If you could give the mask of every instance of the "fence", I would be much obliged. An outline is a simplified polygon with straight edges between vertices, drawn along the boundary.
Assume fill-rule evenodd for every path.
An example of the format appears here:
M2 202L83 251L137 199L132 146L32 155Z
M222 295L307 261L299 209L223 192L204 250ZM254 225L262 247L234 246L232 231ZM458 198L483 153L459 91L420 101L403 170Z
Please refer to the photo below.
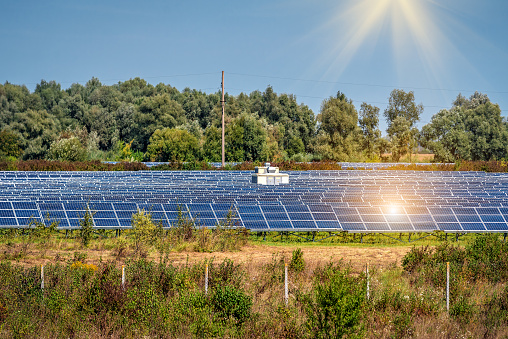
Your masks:
M289 282L288 265L289 264L285 263L284 270L284 302L287 308L289 302ZM449 314L450 307L450 264L448 261L446 264L446 309ZM366 299L370 301L370 286L369 265L367 262L365 271L366 283ZM208 295L209 283L209 268L208 264L205 265L204 282L204 289L205 295ZM121 270L121 283L122 289L125 289L126 280L125 265L122 265ZM45 287L44 278L44 265L40 265L41 280L40 287L43 291Z

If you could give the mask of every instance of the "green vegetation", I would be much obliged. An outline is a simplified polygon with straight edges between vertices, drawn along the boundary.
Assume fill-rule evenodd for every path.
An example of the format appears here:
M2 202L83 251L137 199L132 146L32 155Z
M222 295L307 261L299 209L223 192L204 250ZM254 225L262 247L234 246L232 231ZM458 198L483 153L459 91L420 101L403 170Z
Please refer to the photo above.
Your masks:
M59 83L42 80L33 93L23 86L6 83L0 86L0 159L49 159L65 161L82 161L86 160L200 162L216 162L221 160L221 116L220 93L206 93L186 88L181 92L175 88L161 83L154 86L139 77L110 86L103 85L97 78L93 78L84 85L73 84L67 89L62 89ZM227 162L300 161L324 160L341 161L398 161L407 157L412 162L411 155L419 144L435 153L437 162L453 162L459 160L500 160L508 157L508 135L506 122L501 118L499 106L490 102L485 94L475 93L468 100L459 94L451 109L439 111L421 131L415 127L423 111L423 104L416 104L414 93L396 89L390 93L388 106L383 114L388 124L387 138L382 138L379 128L380 108L362 102L359 112L352 101L339 91L336 96L324 100L320 112L315 113L290 94L276 94L269 85L264 92L241 93L237 96L226 95L226 112L225 149ZM391 159L386 158L384 152L391 152Z
M303 261L305 249L295 249L290 257L277 252L270 261L237 263L227 259L217 262L213 259L176 264L164 256L157 261L146 258L138 251L134 251L132 258L116 261L90 260L85 252L76 251L67 259L55 258L44 266L44 288L41 288L41 266L17 265L15 258L4 255L0 263L0 336L5 337L135 337L139 336L179 338L185 337L278 338L350 338L355 337L378 338L435 337L504 337L508 332L507 289L508 246L499 235L471 235L465 245L459 246L443 241L436 247L413 247L402 260L402 266L393 265L380 268L371 265L369 272L369 299L366 293L367 283L366 274L341 260L317 261ZM56 244L46 237L49 228L39 225L24 234L32 239L34 246L53 248ZM450 311L446 310L445 292L446 278L446 262L451 262ZM284 304L284 263L290 263L289 304ZM8 252L13 237L5 232L0 239L1 248ZM148 227L141 234L148 240L157 233L156 228ZM136 220L149 225L149 215L141 210ZM205 264L209 268L208 293L205 293ZM125 263L125 284L122 284L121 263ZM118 246L122 246L121 238L114 238ZM74 240L66 239L66 247Z

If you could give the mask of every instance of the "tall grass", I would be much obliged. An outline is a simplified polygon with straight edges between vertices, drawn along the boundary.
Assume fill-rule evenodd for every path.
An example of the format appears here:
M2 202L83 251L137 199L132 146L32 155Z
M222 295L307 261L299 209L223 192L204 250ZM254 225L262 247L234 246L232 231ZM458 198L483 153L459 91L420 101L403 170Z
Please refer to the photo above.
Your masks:
M25 267L5 261L0 262L0 337L151 337L179 338L196 337L268 338L320 338L335 337L400 338L505 337L508 332L508 288L503 274L489 270L475 271L468 258L478 255L488 262L500 260L496 250L499 245L495 240L478 238L478 242L464 249L448 245L438 248L416 248L406 256L402 267L396 265L383 269L372 267L369 273L371 289L370 299L366 299L366 275L340 260L327 263L305 260L304 250L295 251L291 257L278 253L267 263L236 263L228 259L218 262L212 259L191 264L176 264L170 261L158 262L139 257L126 260L126 283L122 286L120 265L112 262L83 263L88 259L79 252L65 263L45 265L45 288L41 289L40 267ZM451 261L453 267L463 263L460 269L452 270L452 302L450 313L446 313L441 262ZM289 304L284 303L284 263L297 262L289 274ZM209 267L209 294L204 293L205 264Z

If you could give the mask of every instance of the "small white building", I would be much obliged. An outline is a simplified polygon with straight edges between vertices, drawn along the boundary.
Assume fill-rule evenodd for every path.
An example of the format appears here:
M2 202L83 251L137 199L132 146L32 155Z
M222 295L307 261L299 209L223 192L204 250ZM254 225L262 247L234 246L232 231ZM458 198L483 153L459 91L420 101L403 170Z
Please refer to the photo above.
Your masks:
M265 166L261 167L255 167L255 172L252 176L252 183L264 185L270 185L289 184L289 175L285 173L280 173L278 167L272 167L269 163L265 163Z

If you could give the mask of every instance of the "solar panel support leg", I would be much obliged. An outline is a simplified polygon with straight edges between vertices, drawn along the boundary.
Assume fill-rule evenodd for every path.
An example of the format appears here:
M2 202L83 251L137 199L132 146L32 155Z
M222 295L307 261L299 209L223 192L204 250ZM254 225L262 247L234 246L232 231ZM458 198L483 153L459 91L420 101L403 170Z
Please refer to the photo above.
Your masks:
M65 233L65 238L68 238L68 230L66 230Z
M507 233L504 233L503 242L506 242Z
M409 233L408 242L411 242L411 233Z
M360 243L364 244L363 243L363 234L361 234L360 237Z
M316 232L312 232L312 242L316 241L315 240L315 236Z
M459 233L456 233L456 242L458 242L459 237Z
M266 232L263 232L263 240L266 241Z

